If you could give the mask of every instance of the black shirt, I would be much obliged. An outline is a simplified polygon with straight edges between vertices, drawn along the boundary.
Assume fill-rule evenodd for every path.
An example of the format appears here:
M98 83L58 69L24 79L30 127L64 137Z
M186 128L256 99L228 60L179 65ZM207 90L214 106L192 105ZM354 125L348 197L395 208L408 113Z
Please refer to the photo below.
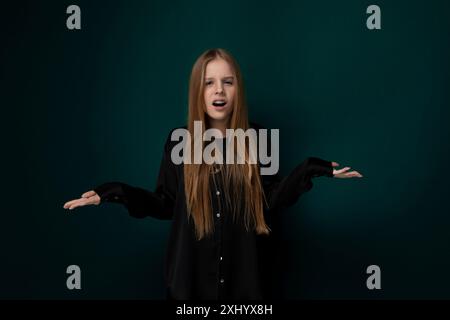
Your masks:
M124 204L131 216L138 218L150 217L172 220L165 262L165 279L168 299L198 299L205 300L262 299L268 297L270 288L265 285L264 246L269 235L257 235L255 231L247 231L243 223L233 221L226 203L221 179L211 179L210 185L212 204L212 213L214 217L214 234L196 241L193 220L188 218L184 188L183 165L175 165L171 160L171 149L177 142L170 139L173 129L168 136L165 145L158 178L154 192L120 182L107 182L93 189L100 197L102 202L112 202ZM334 177L331 162L315 157L309 157L300 164L287 176L282 178L278 175L261 175L264 190L268 203L264 213L268 227L271 216L280 209L293 205L301 195L312 188L312 178L322 176ZM257 125L252 124L252 128L261 128Z

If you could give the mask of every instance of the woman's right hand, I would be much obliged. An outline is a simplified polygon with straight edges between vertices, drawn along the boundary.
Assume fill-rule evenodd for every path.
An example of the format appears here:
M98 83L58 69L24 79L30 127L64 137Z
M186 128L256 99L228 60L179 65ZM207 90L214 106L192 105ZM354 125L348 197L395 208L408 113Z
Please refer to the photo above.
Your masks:
M65 203L64 205L64 209L68 209L71 210L77 207L88 205L99 205L101 201L100 197L95 191L91 190L91 191L86 192L81 195L81 198L72 200Z

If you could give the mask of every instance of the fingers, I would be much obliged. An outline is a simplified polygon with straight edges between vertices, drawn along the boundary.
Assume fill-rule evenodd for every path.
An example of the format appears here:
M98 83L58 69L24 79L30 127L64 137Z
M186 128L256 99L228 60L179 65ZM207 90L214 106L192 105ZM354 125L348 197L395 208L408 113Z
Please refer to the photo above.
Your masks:
M93 204L96 205L100 203L100 199L96 192L92 190L86 192L81 195L81 198L72 200L65 203L63 207L64 209L68 209L71 210L77 207L82 206Z
M335 170L335 174L339 174L344 173L344 172L349 170L351 167L344 167L344 168L337 170Z
M361 173L360 175L360 173L356 171L351 171L353 172L349 172L345 174L349 177L357 177L361 178L363 177Z
M76 200L72 200L65 203L63 207L65 208L63 209L67 209L74 203L76 203L74 202L78 200L77 198Z
M348 166L338 170L337 169L333 169L333 176L339 178L351 178L356 177L361 178L364 176L357 171L348 171L352 168ZM333 161L332 164L333 167L335 167L339 166L339 163Z
M96 193L95 195L88 198L81 198L69 201L64 204L64 209L67 209L72 210L76 208L81 206L92 205L98 205L100 202L100 198Z
M84 198L80 198L80 199L75 200L71 202L67 209L72 210L78 207L87 205L88 203L90 201Z
M96 192L92 190L87 192L86 192L81 195L82 198L88 198L92 196L96 195Z
M67 209L71 210L79 206L83 205L83 203L87 200L84 198L79 198L81 199L77 199L67 202L64 206L64 208Z
M356 177L361 178L364 176L357 171L350 171L352 172L337 173L335 176L339 178L351 178Z

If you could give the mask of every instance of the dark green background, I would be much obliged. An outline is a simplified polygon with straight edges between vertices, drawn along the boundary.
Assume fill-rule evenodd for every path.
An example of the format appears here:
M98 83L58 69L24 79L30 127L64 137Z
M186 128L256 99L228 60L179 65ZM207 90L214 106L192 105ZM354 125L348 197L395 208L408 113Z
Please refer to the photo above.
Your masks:
M154 189L165 137L171 128L185 124L189 72L197 56L210 47L222 47L230 51L240 63L245 81L251 119L267 127L281 129L281 173L285 174L307 156L316 156L358 169L365 178L348 180L321 178L314 181L314 188L286 213L279 230L281 255L275 262L284 266L281 297L294 299L365 298L373 299L450 298L449 217L449 57L450 5L448 1L157 1L122 1L22 1L2 8L1 84L2 130L2 178L0 298L87 298L129 298L164 299L163 262L170 222L129 218L124 207L111 204L65 211L62 204L103 182L117 180L150 189ZM366 7L372 3L382 7L382 30L369 31L366 27ZM66 7L72 3L81 6L82 30L70 32L66 27ZM73 263L82 269L82 291L66 289L66 268ZM382 290L370 292L366 287L366 267L372 264L380 265Z

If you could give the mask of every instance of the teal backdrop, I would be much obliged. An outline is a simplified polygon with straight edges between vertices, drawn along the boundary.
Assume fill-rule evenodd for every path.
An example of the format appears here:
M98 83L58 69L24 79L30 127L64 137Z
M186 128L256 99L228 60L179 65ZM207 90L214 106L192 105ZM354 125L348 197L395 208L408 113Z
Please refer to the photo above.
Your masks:
M308 156L316 156L354 168L365 176L361 179L316 178L313 189L285 212L277 230L280 252L273 262L281 266L280 297L290 299L450 299L449 170L450 3L446 1L283 1L130 1L75 1L22 1L2 7L1 83L2 135L2 178L0 290L1 299L164 299L163 262L171 222L129 217L125 208L111 203L65 211L62 204L101 183L118 180L151 190L155 187L164 141L171 128L186 124L189 73L196 57L208 48L221 47L230 51L240 63L245 82L251 120L281 131L281 174L286 174ZM66 29L66 8L73 3L81 7L81 30ZM381 30L366 29L366 7L376 3L381 9ZM68 290L66 268L72 264L80 266L82 290ZM367 267L374 264L381 268L381 290L366 289Z

